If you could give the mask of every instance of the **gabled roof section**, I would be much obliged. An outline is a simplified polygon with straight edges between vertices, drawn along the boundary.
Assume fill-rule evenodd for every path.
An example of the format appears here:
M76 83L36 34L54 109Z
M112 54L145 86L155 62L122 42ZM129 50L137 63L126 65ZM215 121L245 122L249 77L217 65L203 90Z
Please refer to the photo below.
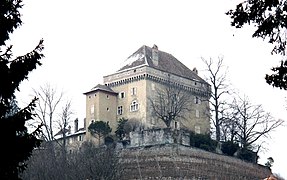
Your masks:
M92 92L99 91L103 91L114 94L118 94L109 87L105 85L104 85L99 84L97 85L89 91L83 94L85 94L85 95Z
M157 46L155 44L153 48L144 45L140 48L134 53L125 60L124 63L123 67L118 70L118 72L146 65L147 66L163 71L189 79L205 82L202 78L197 75L197 73L191 70L178 60L172 55L163 51L157 50ZM158 52L158 64L154 64L153 57L153 50L155 47Z

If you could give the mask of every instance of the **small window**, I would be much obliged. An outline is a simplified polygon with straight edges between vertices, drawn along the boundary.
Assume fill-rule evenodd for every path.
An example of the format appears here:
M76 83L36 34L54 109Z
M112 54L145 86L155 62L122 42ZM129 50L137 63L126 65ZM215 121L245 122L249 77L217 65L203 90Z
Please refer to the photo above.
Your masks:
M111 109L107 108L107 112L108 111Z
M94 114L94 105L91 105L90 113L93 114Z
M154 91L155 89L155 84L153 82L151 85L152 90Z
M106 98L109 99L109 95L106 95Z
M122 115L123 111L123 106L118 106L117 110L117 114L120 115Z
M119 95L119 99L120 97L121 99L125 97L125 92L121 92Z
M137 94L137 90L136 87L133 87L131 90L131 95L136 95Z
M174 127L175 129L179 129L179 124L176 120L174 123Z
M88 96L89 100L91 97L92 96Z
M199 97L195 97L194 100L195 105L196 104L200 104L201 102Z
M138 105L137 101L133 101L130 106L130 111L133 112L138 110L139 108L139 103Z
M195 114L198 119L199 117L199 110L195 110Z
M81 134L79 137L78 135L78 141L83 141L83 138Z
M134 71L135 74L136 70L136 68Z
M200 126L195 126L195 132L196 134L200 134L201 133L201 129Z

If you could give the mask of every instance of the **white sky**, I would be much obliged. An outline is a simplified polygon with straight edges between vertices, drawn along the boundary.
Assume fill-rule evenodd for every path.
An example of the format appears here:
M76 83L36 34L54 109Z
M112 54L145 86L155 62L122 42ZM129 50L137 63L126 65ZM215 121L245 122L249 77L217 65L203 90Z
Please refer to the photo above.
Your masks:
M29 80L21 84L20 88L21 92L18 99L19 103L28 103L30 99L26 96L32 94L32 88L37 88L45 83L49 83L66 92L66 97L72 99L75 116L82 120L85 116L85 98L83 94L99 83L103 82L102 77L114 72L120 68L120 64L129 56L143 45L152 46L156 44L160 49L173 55L189 68L197 67L199 75L203 76L203 64L200 58L216 58L224 55L224 62L229 68L230 79L234 88L238 89L241 93L245 93L254 104L263 104L264 108L278 118L286 119L285 101L286 91L275 89L265 83L264 77L273 65L277 65L280 57L269 55L272 47L261 39L252 39L252 26L237 30L230 26L230 18L224 14L228 9L235 7L236 1L230 0L212 0L196 1L184 0L180 1L170 0L129 0L115 1L107 0L103 1L91 0L78 1L74 0L25 0L22 12L23 25L12 34L11 38L15 55L22 55L32 50L43 37L45 48L44 52L45 57L42 61L43 65L39 67L29 75ZM282 127L272 134L273 138L269 142L268 150L261 154L260 162L265 163L267 157L273 156L275 163L272 170L287 178L287 156L283 138L287 136L287 127Z

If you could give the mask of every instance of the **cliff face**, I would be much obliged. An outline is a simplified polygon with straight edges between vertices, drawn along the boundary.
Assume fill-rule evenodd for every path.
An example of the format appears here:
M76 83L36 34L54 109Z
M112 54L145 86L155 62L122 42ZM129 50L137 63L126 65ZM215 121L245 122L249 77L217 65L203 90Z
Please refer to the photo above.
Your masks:
M140 147L123 149L121 152L121 162L124 169L123 175L123 179L188 179L197 180L201 179L210 180L258 180L263 179L271 174L270 169L256 164L248 163L238 159L201 150L176 144L167 144L165 145L157 145L149 147Z

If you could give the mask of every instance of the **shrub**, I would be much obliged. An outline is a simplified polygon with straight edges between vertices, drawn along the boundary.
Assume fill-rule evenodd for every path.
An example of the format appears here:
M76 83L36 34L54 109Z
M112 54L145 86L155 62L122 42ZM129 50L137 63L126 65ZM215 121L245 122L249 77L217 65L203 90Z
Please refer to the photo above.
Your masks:
M190 132L190 142L191 146L206 150L206 151L215 152L217 144L217 142L215 140L211 139L211 137L207 134L196 134L192 132L191 134Z
M235 152L239 149L239 145L238 144L231 141L225 141L227 142L223 142L221 148L222 152L226 155L231 156L233 156Z

